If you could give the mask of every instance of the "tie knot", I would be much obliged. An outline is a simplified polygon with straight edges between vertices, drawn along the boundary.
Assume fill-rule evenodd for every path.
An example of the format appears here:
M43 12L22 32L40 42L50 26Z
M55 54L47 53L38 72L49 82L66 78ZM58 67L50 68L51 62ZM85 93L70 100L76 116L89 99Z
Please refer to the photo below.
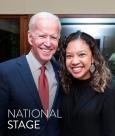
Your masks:
M42 65L40 69L41 69L41 72L45 72L46 66Z

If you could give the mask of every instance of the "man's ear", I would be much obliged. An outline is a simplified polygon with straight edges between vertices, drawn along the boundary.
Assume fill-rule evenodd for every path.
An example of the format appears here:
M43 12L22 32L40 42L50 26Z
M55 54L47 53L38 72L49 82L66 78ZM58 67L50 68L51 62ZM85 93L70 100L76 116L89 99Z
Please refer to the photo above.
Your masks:
M32 35L29 31L28 34L28 41L31 46L33 45L33 40Z

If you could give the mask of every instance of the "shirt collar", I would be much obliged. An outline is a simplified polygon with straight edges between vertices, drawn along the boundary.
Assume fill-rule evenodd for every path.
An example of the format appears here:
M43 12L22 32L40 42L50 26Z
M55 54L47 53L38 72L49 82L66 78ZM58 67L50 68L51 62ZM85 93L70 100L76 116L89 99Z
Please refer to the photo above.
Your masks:
M40 63L35 57L32 52L31 50L26 56L27 58L27 60L32 70L35 71L39 69L40 69L41 65ZM49 62L45 64L47 70L50 70L52 66L50 60Z

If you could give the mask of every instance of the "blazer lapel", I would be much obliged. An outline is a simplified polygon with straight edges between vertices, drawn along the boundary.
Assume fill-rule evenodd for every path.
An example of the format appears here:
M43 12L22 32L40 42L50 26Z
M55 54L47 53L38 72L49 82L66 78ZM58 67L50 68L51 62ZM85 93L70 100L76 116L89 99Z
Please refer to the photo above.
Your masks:
M22 82L23 82L27 88L28 89L28 93L30 93L30 94L33 98L34 99L36 104L38 105L38 103L40 107L41 106L40 108L42 108L42 106L39 95L38 96L37 88L34 81L33 77L28 64L26 58L25 54L24 57L23 55L17 63L19 72L20 72L20 75L22 79L21 83Z
M79 99L76 98L76 95L74 95L75 105L77 105L75 108L74 113L73 111L73 115L78 114L76 113L80 113L79 112L83 107L84 109L84 105L85 107L91 99L97 95L97 92L90 88L91 89L87 89L86 92L84 92L82 96L81 95Z

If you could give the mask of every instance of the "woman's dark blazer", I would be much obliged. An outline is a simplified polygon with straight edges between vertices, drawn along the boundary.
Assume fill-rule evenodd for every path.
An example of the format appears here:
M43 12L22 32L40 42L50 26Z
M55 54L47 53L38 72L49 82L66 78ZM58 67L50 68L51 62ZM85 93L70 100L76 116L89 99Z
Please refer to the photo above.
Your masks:
M79 99L75 92L77 91L75 90L73 90L73 92L67 95L63 94L62 105L61 112L62 110L61 130L61 132L60 136L115 136L115 87L110 89L105 90L105 93L99 93L93 90L86 87L83 93Z

